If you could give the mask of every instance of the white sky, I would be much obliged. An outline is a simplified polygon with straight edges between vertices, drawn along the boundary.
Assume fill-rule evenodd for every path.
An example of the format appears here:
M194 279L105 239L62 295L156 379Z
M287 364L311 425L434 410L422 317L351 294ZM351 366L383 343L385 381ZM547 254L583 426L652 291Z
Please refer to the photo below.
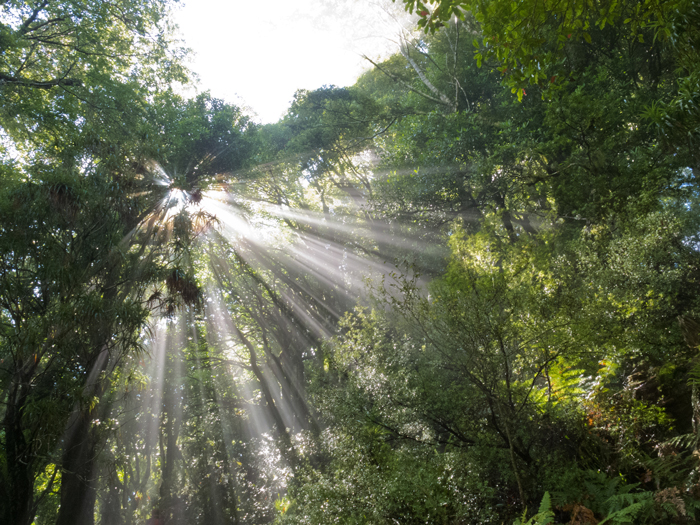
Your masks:
M189 67L200 77L199 90L210 90L213 96L247 108L263 123L276 121L285 113L296 89L313 89L326 85L346 86L353 84L359 75L368 68L368 63L359 56L364 53L373 59L388 56L398 48L394 42L402 27L412 27L416 24L402 9L402 1L395 4L388 0L268 0L259 3L253 0L184 0L185 6L176 10L175 19L187 46L193 50L194 58Z

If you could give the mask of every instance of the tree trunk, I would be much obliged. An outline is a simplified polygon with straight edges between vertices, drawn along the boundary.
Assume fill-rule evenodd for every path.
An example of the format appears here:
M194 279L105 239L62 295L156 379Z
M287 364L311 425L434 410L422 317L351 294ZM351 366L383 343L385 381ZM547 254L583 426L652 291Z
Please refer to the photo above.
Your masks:
M692 426L695 437L695 451L700 450L700 387L697 382L693 382L691 390L692 418Z
M291 438L287 430L277 406L275 405L273 396L265 378L257 362L257 357L254 347L247 337L238 328L234 323L233 328L238 337L244 344L249 351L251 370L258 380L262 393L278 431L282 444L280 451L282 455L294 471L297 465L296 454L292 444Z
M61 497L61 504L56 525L94 525L94 510L97 496L94 476L96 445L95 433L91 429L92 418L90 412L77 411L69 425L69 436L65 442L62 462Z
M56 525L94 525L94 513L97 495L96 484L96 456L99 438L97 428L91 423L97 415L97 405L90 407L77 407L69 421L65 435L61 471L62 475L60 492L61 504ZM109 352L103 349L96 357L88 377L88 383L85 389L85 397L90 404L101 397L106 387L102 375L109 365Z
M30 525L34 519L33 488L29 445L26 441L22 426L21 408L25 403L27 394L26 381L18 380L8 397L7 407L2 426L5 433L7 478L3 479L0 489L3 498L8 504L1 514L3 523L22 525Z

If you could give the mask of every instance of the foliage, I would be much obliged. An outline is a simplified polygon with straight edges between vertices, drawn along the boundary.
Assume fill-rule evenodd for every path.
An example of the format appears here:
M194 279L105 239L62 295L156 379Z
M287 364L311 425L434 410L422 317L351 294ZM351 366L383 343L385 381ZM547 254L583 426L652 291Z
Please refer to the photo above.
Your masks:
M522 521L517 518L513 525L548 525L552 523L554 516L554 514L551 509L551 502L549 493L545 492L545 493L540 504L539 512L526 521ZM521 519L525 520L525 514Z
M0 30L0 74L3 105L0 115L2 127L16 138L26 140L46 126L65 130L75 127L76 111L99 113L110 120L109 109L128 112L132 109L118 93L128 87L167 85L170 81L187 82L186 71L181 64L184 51L175 45L168 17L171 2L158 0L122 0L115 2L66 1L56 2L39 0L31 2L4 1Z
M457 27L467 33L471 19L455 4L417 5L429 35L402 41L401 53L380 64L357 83L400 116L375 142L384 172L374 178L370 205L375 217L450 238L452 260L446 272L426 287L423 280L387 275L373 310L360 310L343 322L344 334L326 348L325 369L316 374L311 397L329 426L320 443L329 463L296 482L282 522L480 521L513 519L548 490L557 504L531 519L660 522L691 519L697 463L662 444L689 430L695 414L686 382L696 354L695 299L684 294L694 288L697 263L694 152L666 144L649 124L648 108L675 93L677 51L659 28L676 17L673 9L646 2L631 21L622 16L633 4L616 4L607 12L567 12L567 3L519 7L493 2L470 6L478 25L476 44L489 71L452 58L468 54L456 44ZM450 454L460 458L454 479L474 473L484 486L461 485L444 500L445 515L412 505L399 494L415 485L438 491L440 477L413 471L411 457L430 457L437 453L436 465L445 465ZM455 100L471 101L455 112L436 99L450 86L465 89ZM492 70L498 67L513 90L502 88ZM474 506L459 507L457 493L473 498ZM610 481L615 488L606 496L595 494ZM528 69L537 60L542 71ZM617 488L616 475L627 480ZM598 480L586 486L586 475Z
M9 523L130 525L159 517L169 523L692 523L700 504L698 350L700 343L697 152L697 7L692 2L530 1L403 3L418 13L422 34L400 34L397 53L363 75L354 86L299 90L281 122L259 127L239 108L204 93L189 99L176 93L187 76L168 21L169 2L120 0L113 2L4 2L0 23L3 159L0 170L0 519Z

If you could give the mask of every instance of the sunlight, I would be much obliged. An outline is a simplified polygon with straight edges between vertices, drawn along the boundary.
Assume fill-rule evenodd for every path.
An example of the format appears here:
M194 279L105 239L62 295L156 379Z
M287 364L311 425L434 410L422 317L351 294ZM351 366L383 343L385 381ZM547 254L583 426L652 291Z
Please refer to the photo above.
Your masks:
M362 55L387 56L395 51L395 45L386 35L391 36L413 24L416 17L408 14L399 5L387 1L361 0L346 1L308 0L293 3L277 0L267 4L264 17L260 17L255 3L222 4L211 0L190 1L176 13L176 19L189 44L196 52L193 67L216 96L235 101L239 100L265 123L276 121L284 112L295 91L302 88L314 89L324 85L351 85L368 66ZM248 49L246 53L237 53L228 67L221 68L220 51L231 46ZM252 22L240 24L233 35L228 30L229 20L246 20ZM239 75L239 71L256 71L256 75ZM259 63L266 63L270 67L258 68ZM269 37L259 39L261 31ZM292 44L279 47L281 41ZM256 46L246 45L255 40Z
M23 525L307 525L371 523L691 523L700 509L700 339L698 178L700 129L698 99L700 15L695 2L595 2L600 9L577 9L557 0L469 1L314 0L255 2L132 0L8 0L0 10L0 348L0 523Z

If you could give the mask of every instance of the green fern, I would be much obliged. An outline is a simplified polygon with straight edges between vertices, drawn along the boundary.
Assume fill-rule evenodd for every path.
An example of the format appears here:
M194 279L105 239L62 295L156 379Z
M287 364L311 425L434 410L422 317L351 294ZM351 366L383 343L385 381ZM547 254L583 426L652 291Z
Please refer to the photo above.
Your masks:
M660 444L661 446L668 445L684 450L694 448L697 438L696 434L690 433L676 436Z
M608 523L611 525L630 523L638 523L635 519L639 514L648 507L648 502L641 502L633 503L621 509L614 512L598 523L601 525Z
M539 508L538 513L531 517L528 521L524 521L526 517L527 510L524 511L521 519L516 519L513 525L554 525L554 514L551 509L551 499L549 493L545 492Z
M579 496L573 499L569 493L568 498L562 494L555 494L557 503L562 506L569 502L585 500L588 508L597 515L605 516L601 524L615 525L630 523L642 523L647 521L654 512L654 493L649 491L639 491L639 483L626 484L622 477L609 477L604 473L590 470L583 472L582 483L584 490Z

